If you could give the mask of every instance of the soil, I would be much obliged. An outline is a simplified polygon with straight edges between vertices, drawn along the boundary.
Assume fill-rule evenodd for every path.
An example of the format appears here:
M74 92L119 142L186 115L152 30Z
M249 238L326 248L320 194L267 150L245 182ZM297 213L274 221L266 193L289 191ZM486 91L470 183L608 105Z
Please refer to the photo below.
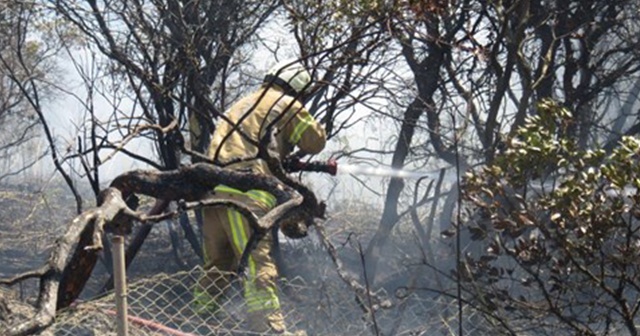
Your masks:
M44 188L26 185L0 185L0 261L0 278L6 278L37 268L47 261L51 247L55 240L63 234L67 225L76 215L74 199L63 184ZM170 226L175 225L169 222L162 222L155 225L128 271L128 281L134 281L139 278L163 272L169 273L192 268L199 263L199 259L185 239L178 239L182 243L177 250L177 255L171 244L169 236ZM10 287L0 287L0 328L33 314L32 304L36 302L38 291L38 280L29 279ZM107 264L102 254L92 275L79 299L86 300L100 294L109 277ZM94 201L90 193L85 193L84 198L85 207L91 206ZM178 235L183 234L179 228L174 228Z

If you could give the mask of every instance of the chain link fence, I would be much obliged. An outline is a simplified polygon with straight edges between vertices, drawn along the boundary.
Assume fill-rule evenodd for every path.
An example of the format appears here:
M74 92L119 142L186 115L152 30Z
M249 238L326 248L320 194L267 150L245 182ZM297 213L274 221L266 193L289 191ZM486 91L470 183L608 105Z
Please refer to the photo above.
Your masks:
M393 302L391 308L378 310L368 314L365 304L358 302L350 288L336 279L306 280L300 276L288 281L279 281L280 297L283 314L290 330L305 330L308 335L455 335L458 327L457 317L458 305L455 299L415 292L405 295L388 295L383 291L376 293L381 296L388 296ZM131 283L128 287L128 320L130 335L254 335L246 325L246 310L241 281L237 279L224 288L224 296L217 299L219 306L217 311L202 310L194 295L194 289L199 279L204 273L200 266L191 270L172 274L161 274ZM114 293L78 304L60 313L55 324L46 330L43 335L69 336L100 335L116 335L116 314ZM464 320L465 335L484 334L481 318L465 311Z

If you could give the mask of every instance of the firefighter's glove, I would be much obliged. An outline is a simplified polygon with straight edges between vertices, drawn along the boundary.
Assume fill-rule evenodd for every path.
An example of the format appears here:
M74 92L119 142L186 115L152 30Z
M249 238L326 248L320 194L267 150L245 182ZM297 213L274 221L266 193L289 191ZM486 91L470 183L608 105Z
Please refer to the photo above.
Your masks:
M292 239L300 239L305 237L308 235L307 226L304 221L296 216L291 216L291 217L283 219L280 224L280 229L283 234L288 237Z
M298 158L294 156L290 156L282 160L282 165L286 172L291 173L298 172L304 170L304 165L299 158Z

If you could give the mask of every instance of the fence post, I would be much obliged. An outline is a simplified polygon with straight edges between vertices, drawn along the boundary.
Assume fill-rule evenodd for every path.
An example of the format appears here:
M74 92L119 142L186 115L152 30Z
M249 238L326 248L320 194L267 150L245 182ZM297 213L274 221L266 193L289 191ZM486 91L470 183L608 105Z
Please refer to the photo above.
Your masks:
M120 235L114 235L112 240L114 280L117 318L117 336L128 336L127 311L127 300L126 275L125 264L124 241L124 237Z

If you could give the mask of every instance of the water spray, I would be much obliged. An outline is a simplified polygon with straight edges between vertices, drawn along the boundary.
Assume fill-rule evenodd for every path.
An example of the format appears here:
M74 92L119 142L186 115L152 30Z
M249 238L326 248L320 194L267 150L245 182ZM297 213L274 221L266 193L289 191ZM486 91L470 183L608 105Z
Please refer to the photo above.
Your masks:
M371 166L343 163L339 163L333 159L325 161L317 161L303 162L296 158L291 158L283 161L283 166L289 172L297 172L301 171L314 172L322 172L327 173L333 176L340 174L369 175L374 176L400 178L405 179L436 178L440 175L440 170L430 171L413 171L394 168L380 165L378 166ZM447 176L447 181L454 181L456 176Z
M374 176L388 177L408 179L418 179L424 177L437 177L438 172L425 172L396 169L389 167L379 165L377 166L368 166L349 164L340 164L339 167L338 172L342 174L352 174L356 175L360 174Z

